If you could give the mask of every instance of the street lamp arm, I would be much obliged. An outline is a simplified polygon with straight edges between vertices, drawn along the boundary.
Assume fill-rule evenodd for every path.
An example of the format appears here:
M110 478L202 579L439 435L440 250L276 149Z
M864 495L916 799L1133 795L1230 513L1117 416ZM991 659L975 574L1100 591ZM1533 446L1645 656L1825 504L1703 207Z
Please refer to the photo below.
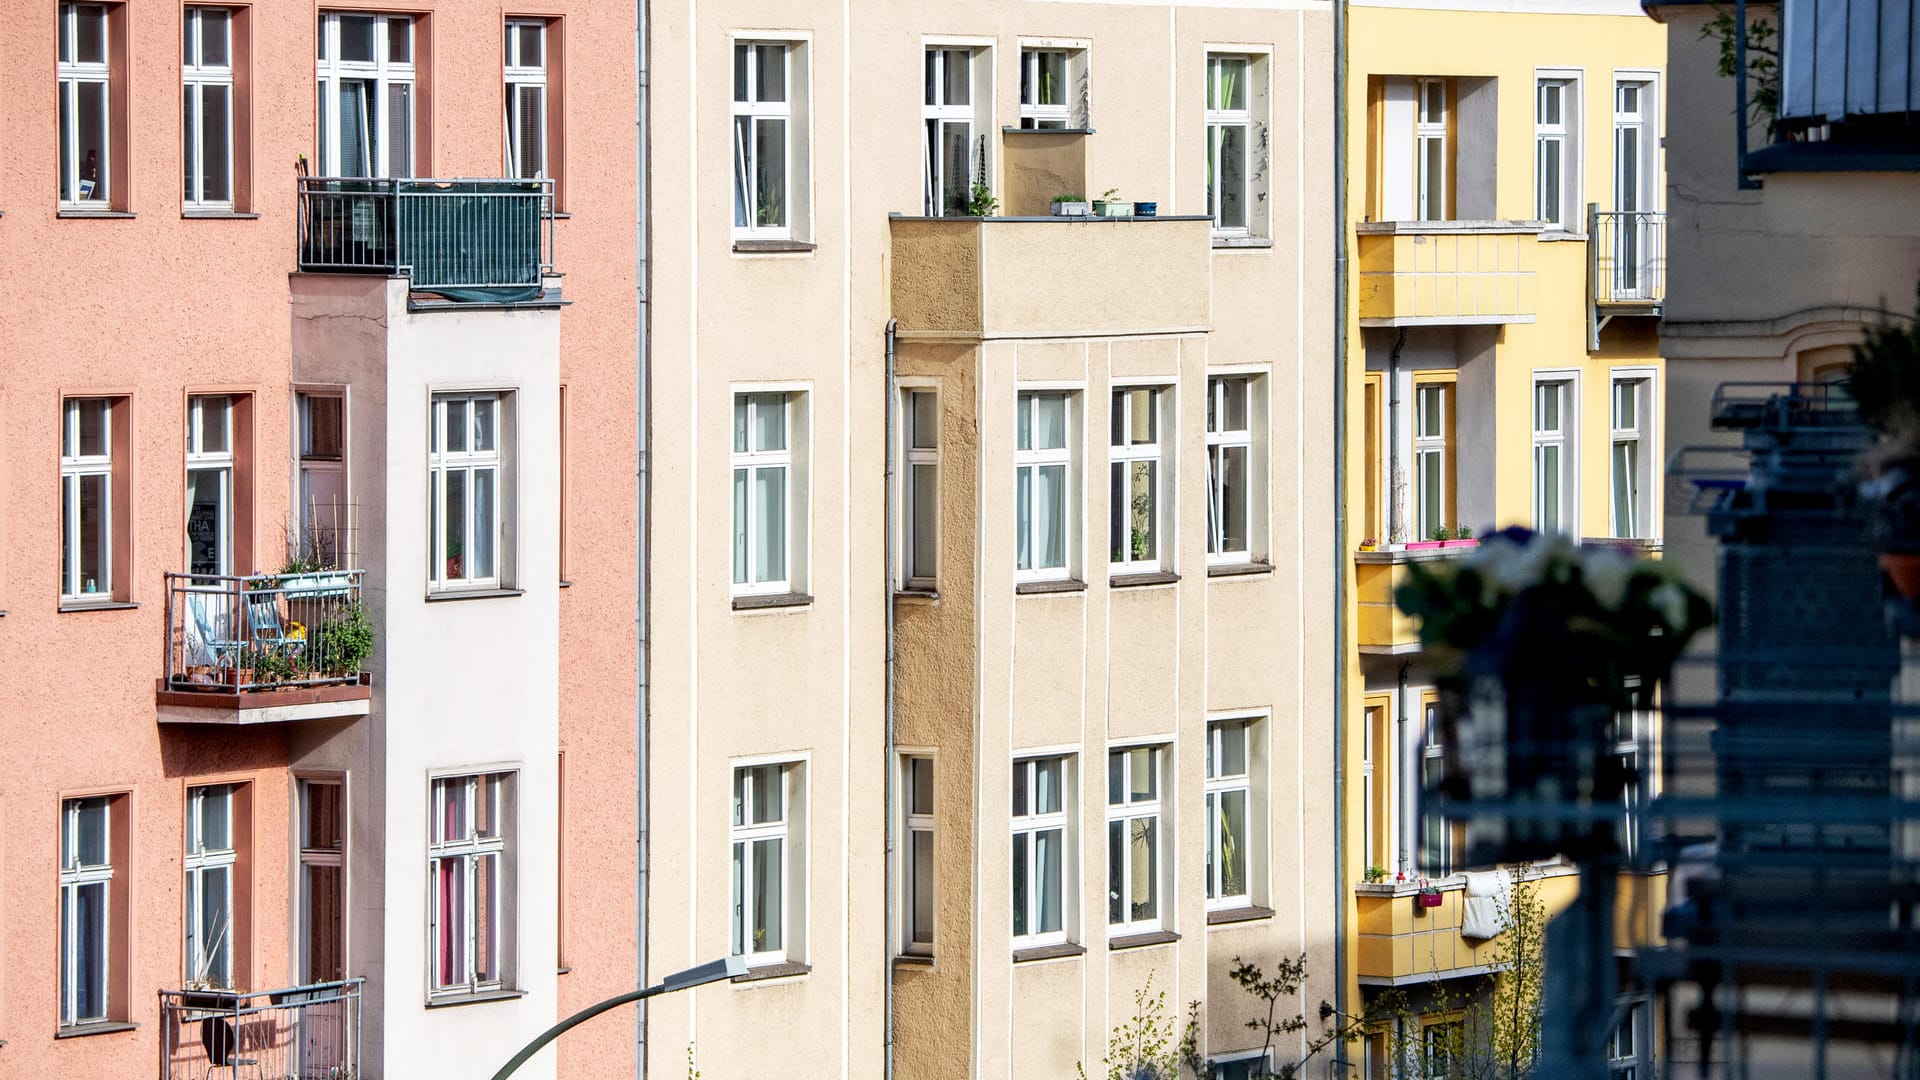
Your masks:
M522 1065L547 1045L569 1030L607 1011L665 992L667 988L663 983L616 996L582 1010L552 1026L522 1049L493 1076L493 1080L506 1080Z

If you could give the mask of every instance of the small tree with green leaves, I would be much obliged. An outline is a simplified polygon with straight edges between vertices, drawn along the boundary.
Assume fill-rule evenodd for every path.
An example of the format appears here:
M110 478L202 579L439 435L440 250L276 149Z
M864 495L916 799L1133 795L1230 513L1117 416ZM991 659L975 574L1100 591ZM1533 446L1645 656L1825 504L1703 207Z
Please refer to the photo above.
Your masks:
M1179 1080L1183 1066L1197 1076L1204 1076L1204 1061L1199 1052L1199 1001L1189 1002L1184 1029L1166 1008L1167 991L1153 991L1153 974L1149 973L1147 980L1134 994L1135 1005L1134 1014L1111 1031L1106 1055L1103 1059L1107 1080ZM1083 1064L1076 1064L1078 1080L1087 1080Z
M1770 138L1774 135L1780 104L1780 55L1777 26L1763 15L1748 19L1746 31L1746 55L1749 86L1749 123L1761 126ZM1734 11L1715 4L1714 15L1702 29L1701 36L1716 41L1719 47L1718 72L1724 78L1734 77L1738 69L1739 25Z

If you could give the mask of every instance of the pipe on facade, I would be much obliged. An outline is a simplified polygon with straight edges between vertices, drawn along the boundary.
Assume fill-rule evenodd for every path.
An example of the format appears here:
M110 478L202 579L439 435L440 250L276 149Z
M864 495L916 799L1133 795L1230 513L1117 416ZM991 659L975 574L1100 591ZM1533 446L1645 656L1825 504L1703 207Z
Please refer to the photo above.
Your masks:
M895 680L896 676L895 555L892 532L894 516L894 476L896 445L897 374L896 369L897 319L890 319L885 328L885 439L883 509L885 629L885 652L884 871L888 902L883 905L884 1039L884 1080L893 1080L895 1029L892 954L896 932L896 905L892 899L895 875L897 774Z
M1398 754L1401 759L1395 793L1397 802L1399 842L1396 846L1399 870L1405 872L1412 869L1410 856L1415 846L1418 823L1413 787L1419 762L1420 748L1410 734L1408 691L1411 662L1402 662L1398 673L1395 700Z
M1405 478L1402 472L1403 460L1400 431L1402 424L1400 362L1408 331L1402 326L1398 331L1388 359L1389 433L1389 493L1388 538L1389 543L1422 539L1406 533Z
M1335 311L1333 412L1334 420L1334 613L1334 798L1333 813L1335 893L1334 918L1334 1007L1338 1016L1347 1016L1346 981L1347 898L1350 888L1345 878L1348 853L1345 832L1345 732L1348 709L1346 640L1348 551L1347 488L1347 259L1346 190L1347 176L1347 135L1346 60L1347 0L1336 0L1333 6L1334 125L1334 275ZM1333 1075L1345 1077L1349 1066L1345 1039L1335 1041Z
M636 646L636 987L648 986L649 820L649 586L648 565L650 413L650 313L649 146L649 0L636 0L636 300L636 554L635 558ZM636 1077L645 1080L647 1073L648 1002L642 998L636 1008Z

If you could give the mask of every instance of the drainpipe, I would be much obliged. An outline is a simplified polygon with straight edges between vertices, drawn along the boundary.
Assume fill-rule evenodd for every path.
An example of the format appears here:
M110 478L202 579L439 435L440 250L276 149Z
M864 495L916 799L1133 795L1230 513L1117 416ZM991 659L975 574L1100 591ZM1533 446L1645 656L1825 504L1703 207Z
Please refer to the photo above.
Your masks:
M1395 793L1399 812L1399 841L1397 848L1399 869L1403 872L1412 870L1411 854L1416 846L1418 822L1415 797L1417 769L1422 751L1416 739L1412 737L1408 687L1411 661L1402 663L1398 673L1395 703L1399 755L1401 759Z
M650 310L651 239L649 227L649 0L636 0L636 268L637 272L636 389L637 452L636 467L636 790L636 986L648 986L649 872L649 758L650 732L649 701L649 586L648 565L650 413ZM638 1080L646 1078L648 1001L640 1000L636 1010L636 1073Z
M1406 327L1400 327L1388 359L1389 429L1389 474L1390 480L1388 534L1389 543L1421 539L1407 534L1405 498L1406 481L1402 471L1402 450L1400 433L1402 424L1400 361L1407 335Z
M897 319L890 319L885 330L885 437L883 511L885 630L885 662L884 865L887 902L883 905L884 1023L884 1080L892 1080L894 1073L895 1018L891 952L897 931L893 893L895 873L897 775L895 682L896 678L896 630L894 592L895 556L891 529L894 518L894 478L897 389L896 357Z
M1335 881L1333 1002L1337 1017L1348 1016L1346 946L1350 884L1346 877L1346 726L1349 716L1346 649L1348 612L1347 575L1350 571L1347 508L1348 293L1347 176L1347 79L1346 60L1347 0L1335 0L1333 7L1334 123L1334 277L1335 311L1333 411L1334 419L1334 635L1333 649L1335 725L1333 735L1334 781L1333 819ZM1335 1041L1332 1075L1345 1076L1349 1067L1345 1039Z

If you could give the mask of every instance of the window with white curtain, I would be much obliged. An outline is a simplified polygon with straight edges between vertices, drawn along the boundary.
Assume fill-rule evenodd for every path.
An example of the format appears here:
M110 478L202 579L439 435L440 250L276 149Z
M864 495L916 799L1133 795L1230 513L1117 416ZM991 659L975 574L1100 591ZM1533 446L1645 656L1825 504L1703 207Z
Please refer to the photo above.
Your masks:
M753 239L787 239L793 237L795 130L794 97L798 50L791 42L738 40L734 41L732 108L734 236Z
M109 1020L109 971L113 919L126 916L112 911L114 799L101 796L69 799L62 801L59 874L60 924L59 1025L64 1028Z
M1162 427L1165 391L1158 387L1128 387L1113 391L1110 433L1110 483L1109 500L1111 572L1118 574L1156 572L1171 564L1163 533L1164 506L1171 505L1165 491L1173 469L1164 462Z
M731 946L733 954L746 957L750 965L776 964L797 957L798 907L792 884L803 879L800 870L798 838L802 767L797 761L736 767L733 771L732 814L729 834L731 845Z
M233 208L234 164L234 89L232 11L216 7L187 7L183 13L183 199L188 208L219 210Z
M224 395L191 395L188 405L186 459L187 513L186 530L189 572L196 575L232 575L234 513L234 455L232 398Z
M111 30L108 4L60 3L58 10L57 75L59 90L59 197L60 203L97 209L110 204L111 135L109 42Z
M415 175L416 77L413 16L354 12L321 12L317 70L319 109L318 128L320 140L317 169L320 175L346 177L409 177Z
M505 101L505 142L509 176L528 179L548 176L547 124L548 86L547 22L542 19L509 19L505 25L504 43Z
M429 463L432 536L429 552L429 578L433 589L498 585L502 579L501 552L504 539L504 516L501 510L504 420L502 414L507 395L496 393L433 394Z
M189 984L234 987L235 922L234 883L238 854L234 828L235 784L192 786L188 791L185 856L185 976Z
M512 794L513 773L493 773L435 778L430 783L431 828L427 855L430 881L430 992L435 995L473 993L507 985L505 969L512 956L509 894L512 887L508 825Z
M1166 749L1161 746L1140 746L1111 750L1108 755L1108 923L1114 934L1129 934L1161 930L1166 916L1163 906L1164 847L1167 828L1162 821Z
M778 392L736 392L733 401L732 474L733 525L732 590L735 595L787 593L796 589L794 560L799 506L795 451L800 393Z
M1069 579L1073 505L1068 493L1072 478L1071 391L1019 391L1016 421L1016 578L1020 580Z
M1066 756L1049 756L1014 761L1012 776L1012 933L1014 948L1042 946L1067 942L1066 868L1073 863L1067 853L1069 800L1066 789L1070 762Z

